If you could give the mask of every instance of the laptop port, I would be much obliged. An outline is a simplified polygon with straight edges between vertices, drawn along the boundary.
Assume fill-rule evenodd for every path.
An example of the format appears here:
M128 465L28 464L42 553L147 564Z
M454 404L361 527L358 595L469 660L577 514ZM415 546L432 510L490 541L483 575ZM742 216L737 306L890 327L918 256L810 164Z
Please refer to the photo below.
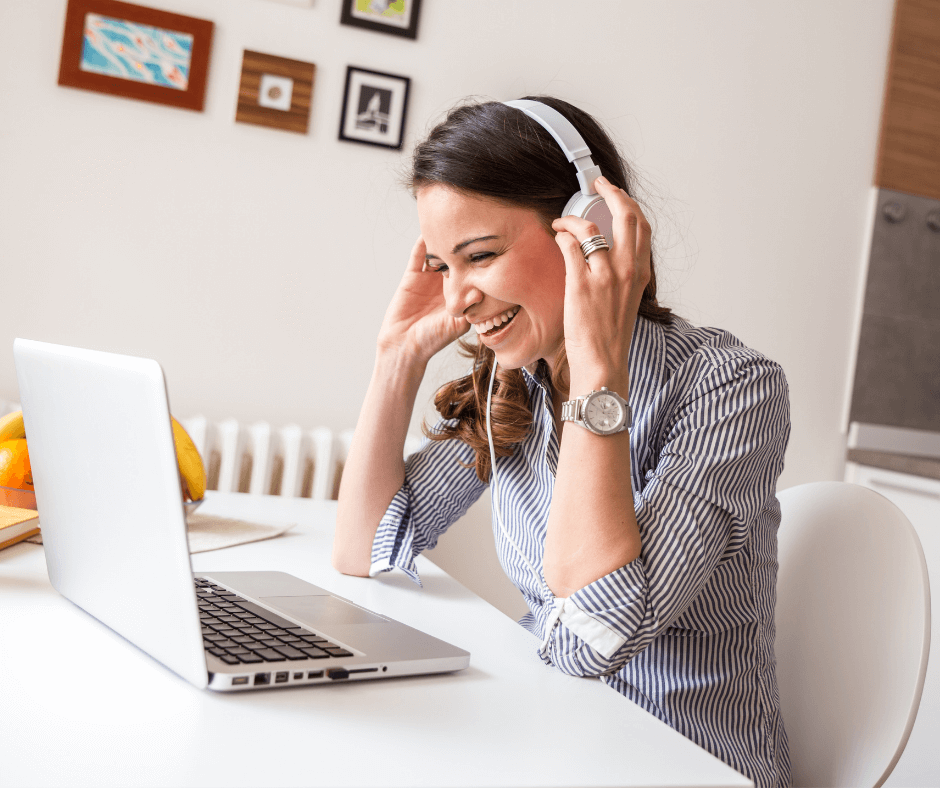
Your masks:
M290 671L280 671L275 674L275 683L286 683L289 679Z
M238 676L233 678L232 683L233 686L242 685L247 685L249 681L250 676Z
M349 676L349 670L342 668L332 668L327 671L327 675L330 679L334 680L341 679L347 679Z
M255 678L254 683L255 686L264 685L270 684L271 676L270 672L260 672L255 674Z
M318 678L322 678L324 674L324 670L320 670L316 671L307 671L307 678L310 679Z
M299 672L294 672L293 677L294 680L301 680L305 677L303 671L297 671Z

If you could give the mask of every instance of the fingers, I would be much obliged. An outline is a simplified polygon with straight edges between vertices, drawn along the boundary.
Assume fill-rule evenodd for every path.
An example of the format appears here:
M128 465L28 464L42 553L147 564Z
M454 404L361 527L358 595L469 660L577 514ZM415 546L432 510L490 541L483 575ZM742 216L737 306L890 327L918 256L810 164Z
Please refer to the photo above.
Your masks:
M572 283L582 280L587 275L587 267L584 263L584 258L581 252L579 240L573 232L563 229L558 230L555 225L562 220L556 220L552 226L557 230L555 240L561 251L565 262L567 280ZM590 224L590 223L578 218L579 223ZM564 217L573 219L575 217Z
M649 258L651 242L651 228L638 203L624 191L613 186L604 177L596 179L595 184L598 194L604 198L610 210L613 220L614 238L606 238L616 259L626 250L628 259L642 263ZM582 218L571 216L565 216L553 221L552 226L556 233L571 234L579 244L591 236L599 234L599 230L595 224ZM590 254L591 258L605 254L604 250ZM609 259L600 256L600 260Z
M622 243L627 249L634 250L637 259L642 260L649 256L651 240L651 227L637 202L623 190L613 186L605 177L600 177L595 180L595 188L600 196L604 197L613 218L614 230L618 243Z
M407 267L407 272L415 272L419 273L423 271L426 259L426 246L423 237L419 236L412 249Z

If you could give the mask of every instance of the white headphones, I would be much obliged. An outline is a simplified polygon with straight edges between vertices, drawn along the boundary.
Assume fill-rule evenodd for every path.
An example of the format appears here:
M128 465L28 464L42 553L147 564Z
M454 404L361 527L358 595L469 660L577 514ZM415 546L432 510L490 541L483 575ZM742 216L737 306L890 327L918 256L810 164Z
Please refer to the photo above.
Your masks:
M572 123L560 113L548 105L532 100L515 100L504 102L506 105L520 110L544 127L553 137L566 155L569 162L573 163L577 170L577 176L581 189L570 198L563 211L562 216L572 215L586 219L594 223L605 237L612 244L612 216L604 199L598 195L593 186L594 179L601 175L600 168L593 162L590 149Z

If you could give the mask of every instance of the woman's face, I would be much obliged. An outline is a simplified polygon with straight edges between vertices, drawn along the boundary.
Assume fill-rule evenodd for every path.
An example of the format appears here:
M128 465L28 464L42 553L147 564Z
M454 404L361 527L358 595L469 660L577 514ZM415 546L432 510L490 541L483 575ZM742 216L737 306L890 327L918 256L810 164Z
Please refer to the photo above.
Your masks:
M419 221L426 248L428 269L441 272L447 310L455 317L465 317L484 344L495 351L498 363L505 368L515 369L532 364L542 358L552 362L563 341L563 315L565 284L564 258L552 235L533 210L505 205L487 198L463 193L435 183L421 188L417 195Z

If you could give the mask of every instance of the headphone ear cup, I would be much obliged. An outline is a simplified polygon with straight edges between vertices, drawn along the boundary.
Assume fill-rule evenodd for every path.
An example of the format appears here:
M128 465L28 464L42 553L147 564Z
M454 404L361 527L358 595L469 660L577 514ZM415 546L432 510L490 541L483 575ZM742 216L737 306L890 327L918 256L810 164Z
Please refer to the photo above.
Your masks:
M613 246L613 220L610 210L603 198L596 194L590 195L585 195L579 192L572 196L565 208L563 215L571 215L591 221L599 228L599 232L604 236L610 246Z

